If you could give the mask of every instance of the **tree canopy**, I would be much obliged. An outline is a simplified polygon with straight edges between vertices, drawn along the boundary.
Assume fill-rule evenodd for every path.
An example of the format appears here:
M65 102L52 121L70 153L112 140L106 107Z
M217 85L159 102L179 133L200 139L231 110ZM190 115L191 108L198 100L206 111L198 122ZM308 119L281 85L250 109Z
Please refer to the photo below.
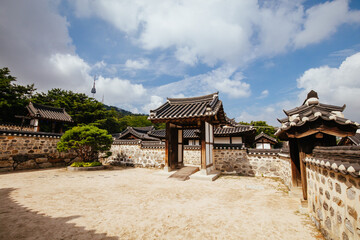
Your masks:
M34 85L28 85L24 86L15 84L16 78L10 75L10 71L7 67L0 69L0 108L1 112L0 117L0 122L5 123L14 123L18 124L22 120L15 118L15 115L23 115L27 112L25 106L29 103L29 99L35 90Z
M64 128L65 130L80 124L90 124L99 128L107 130L110 134L120 132L128 126L134 126L139 127L150 126L152 123L148 120L146 115L132 114L129 112L119 108L105 105L93 98L89 97L83 93L77 93L70 91L57 88L52 89L46 92L40 92L34 93L36 89L33 84L24 86L15 84L16 78L10 75L10 71L7 67L0 69L0 109L2 114L0 116L0 123L5 123L20 124L20 119L15 118L15 115L27 115L26 105L31 101L35 103L61 108L65 108L66 111L72 118L75 123L65 124ZM42 130L51 129L50 123L43 122L41 124ZM156 124L155 128L164 128L164 124Z
M57 145L57 151L62 152L70 150L74 150L79 158L84 162L93 162L98 160L99 153L102 153L110 150L113 140L111 135L109 135L107 131L90 125L83 125L74 127L63 134L60 140ZM109 156L110 154L106 155Z
M272 126L267 124L266 121L251 121L250 123L246 122L239 122L239 124L246 125L250 125L255 127L256 131L256 135L260 134L263 132L268 135L277 139L278 140L278 144L275 145L275 147L281 147L282 144L280 140L275 135L276 130L275 127Z

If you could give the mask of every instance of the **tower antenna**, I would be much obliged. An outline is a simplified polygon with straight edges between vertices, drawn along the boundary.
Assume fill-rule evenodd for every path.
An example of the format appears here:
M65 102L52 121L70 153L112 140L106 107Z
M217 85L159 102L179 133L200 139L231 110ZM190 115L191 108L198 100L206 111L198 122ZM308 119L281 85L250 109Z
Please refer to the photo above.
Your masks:
M94 75L94 79L93 88L92 87L91 92L94 99L94 97L96 92L95 83L96 79L96 75Z

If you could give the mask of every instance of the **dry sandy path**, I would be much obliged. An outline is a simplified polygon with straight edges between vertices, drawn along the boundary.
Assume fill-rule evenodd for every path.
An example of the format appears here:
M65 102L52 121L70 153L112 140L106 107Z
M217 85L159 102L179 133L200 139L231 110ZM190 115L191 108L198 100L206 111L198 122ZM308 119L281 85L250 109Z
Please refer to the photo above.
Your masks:
M298 200L291 198L283 190L283 185L271 179L243 177L222 177L214 182L206 182L198 180L191 180L183 182L171 179L155 174L156 170L127 168L122 170L108 170L92 172L68 172L64 169L56 169L5 174L0 175L0 239L317 239L321 238L307 217L298 213Z

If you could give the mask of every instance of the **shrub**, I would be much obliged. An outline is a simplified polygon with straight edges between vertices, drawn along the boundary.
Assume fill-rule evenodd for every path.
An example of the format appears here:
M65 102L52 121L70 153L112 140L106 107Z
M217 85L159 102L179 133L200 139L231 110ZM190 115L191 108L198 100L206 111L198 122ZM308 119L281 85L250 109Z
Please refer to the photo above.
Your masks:
M94 126L86 125L81 126L77 126L65 132L58 143L57 146L58 151L63 152L63 151L74 150L79 158L84 162L93 162L98 160L99 153L107 152L110 150L113 141L112 136L108 134L107 130L100 129ZM109 152L105 155L109 157Z
M71 167L90 167L101 166L103 165L99 162L75 162L71 164Z

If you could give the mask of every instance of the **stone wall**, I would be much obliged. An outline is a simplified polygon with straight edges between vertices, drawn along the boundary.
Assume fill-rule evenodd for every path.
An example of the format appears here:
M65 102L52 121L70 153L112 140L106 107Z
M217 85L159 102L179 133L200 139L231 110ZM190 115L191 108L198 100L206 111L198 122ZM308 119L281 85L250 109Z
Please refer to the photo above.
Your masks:
M352 172L351 165L360 163L360 150L358 151L358 161L352 162L348 160L344 161L340 158L329 160L334 164L326 164L329 159L325 160L317 156L309 156L304 160L308 163L306 164L308 187L308 204L310 216L319 230L320 229L326 239L360 239L360 183L359 172ZM336 150L336 146L332 149Z
M113 144L110 150L113 154L109 158L103 161L103 163L108 163L114 165L123 165L139 167L151 167L160 168L164 167L165 155L165 151L163 147L143 148L140 140L131 140L127 141L118 141Z
M0 172L8 171L12 171L16 169L29 169L44 168L58 166L65 166L69 162L75 158L74 154L68 153L59 153L56 149L57 142L59 141L61 135L57 134L44 133L4 130L0 130L0 141L1 145L0 152Z
M113 154L107 159L102 162L117 165L123 165L143 167L148 167L163 168L165 161L165 145L158 142L143 142L140 140L116 140L110 150ZM184 146L184 165L196 165L200 166L201 161L201 157L200 146Z
M246 176L255 176L274 177L280 177L289 188L291 185L291 169L290 158L286 155L279 156L281 150L274 149L270 150L248 149L241 149L224 148L220 149L214 149L214 156L215 168L220 171L226 174L240 174Z
M185 165L189 165L200 166L201 164L201 150L200 152L201 147L196 145L194 146L184 146L184 163Z
M0 129L3 130L12 130L21 131L19 130L24 131L33 131L34 129L34 127L26 125L24 126L15 125L11 124L0 124Z

